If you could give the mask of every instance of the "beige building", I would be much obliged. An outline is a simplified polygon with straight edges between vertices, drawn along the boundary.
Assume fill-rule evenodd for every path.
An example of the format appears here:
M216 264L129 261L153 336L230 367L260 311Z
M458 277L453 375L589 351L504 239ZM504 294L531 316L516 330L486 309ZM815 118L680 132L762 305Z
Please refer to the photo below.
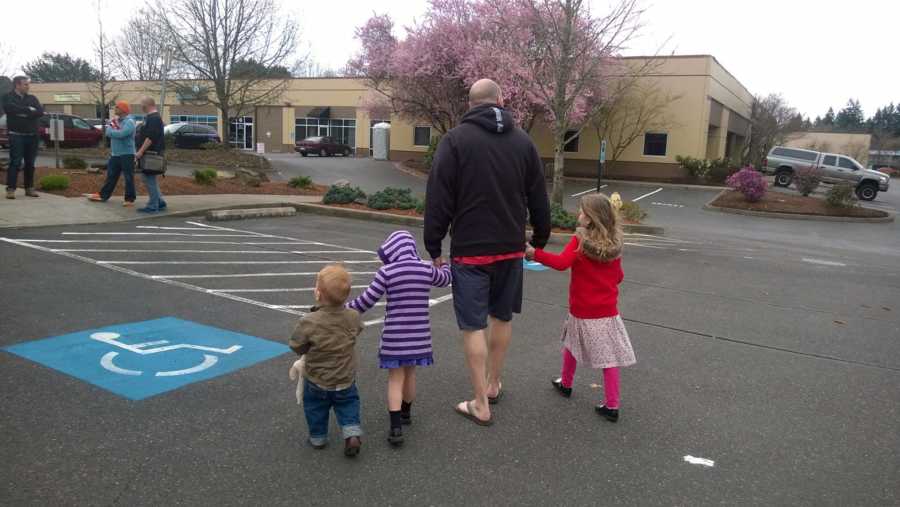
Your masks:
M368 89L359 80L347 78L299 78L291 80L285 92L272 104L253 108L230 120L230 130L213 106L193 104L190 97L180 96L170 89L162 112L164 121L199 123L217 127L223 139L242 149L256 149L260 144L266 152L291 152L296 141L309 136L330 135L353 147L358 156L368 156L371 144L371 126L380 121L391 122L390 158L398 161L422 157L434 132L427 124L411 122L398 118L372 118L359 106ZM606 174L611 177L642 179L677 179L685 175L676 162L676 156L715 158L736 155L749 135L752 94L711 55L665 57L646 79L677 99L667 105L665 115L670 121L658 128L650 128L631 143L618 160L608 164ZM91 118L98 116L89 83L34 83L31 90L49 110ZM595 176L600 140L593 129L587 128L566 149L566 173L571 176ZM159 84L154 82L123 81L114 84L112 93L132 104L133 113L139 116L138 102L143 95L159 96ZM549 162L553 157L552 138L545 125L537 124L531 132L542 156Z
M842 154L852 157L863 165L867 165L872 138L871 134L863 133L810 132L799 132L791 135L785 143L789 147L812 149L818 151Z

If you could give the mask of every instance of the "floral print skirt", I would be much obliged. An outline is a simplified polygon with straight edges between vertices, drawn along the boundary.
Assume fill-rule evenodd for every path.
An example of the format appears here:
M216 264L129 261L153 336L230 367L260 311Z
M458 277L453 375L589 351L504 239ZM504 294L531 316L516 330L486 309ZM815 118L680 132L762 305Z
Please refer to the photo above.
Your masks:
M588 365L594 369L627 366L635 364L636 358L626 329L620 316L592 319L580 319L570 314L565 322L561 337L563 347L567 348L580 364Z

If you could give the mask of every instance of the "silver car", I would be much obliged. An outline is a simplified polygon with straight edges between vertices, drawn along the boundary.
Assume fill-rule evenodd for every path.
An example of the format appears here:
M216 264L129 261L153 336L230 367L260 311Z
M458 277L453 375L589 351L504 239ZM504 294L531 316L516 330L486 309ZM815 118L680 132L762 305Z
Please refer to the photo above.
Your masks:
M811 150L778 146L770 150L763 167L763 172L775 175L775 186L790 186L796 172L802 169L809 168L815 168L822 178L823 182L831 184L846 182L854 186L859 199L867 201L875 200L878 191L888 191L890 178L885 174L877 171L866 169L854 159L845 155L829 153L823 153Z

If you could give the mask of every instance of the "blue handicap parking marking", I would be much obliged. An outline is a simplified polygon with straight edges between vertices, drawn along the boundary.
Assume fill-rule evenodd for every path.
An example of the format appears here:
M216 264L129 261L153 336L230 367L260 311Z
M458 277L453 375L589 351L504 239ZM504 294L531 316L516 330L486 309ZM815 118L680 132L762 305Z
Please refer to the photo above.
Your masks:
M280 355L290 350L286 345L268 340L175 318L166 318L111 326L22 343L4 348L6 351L67 374L132 400L139 400L185 386L192 383L217 377Z
M548 270L549 268L540 263L535 261L531 261L523 260L524 264L524 268L527 270L536 271L541 271Z

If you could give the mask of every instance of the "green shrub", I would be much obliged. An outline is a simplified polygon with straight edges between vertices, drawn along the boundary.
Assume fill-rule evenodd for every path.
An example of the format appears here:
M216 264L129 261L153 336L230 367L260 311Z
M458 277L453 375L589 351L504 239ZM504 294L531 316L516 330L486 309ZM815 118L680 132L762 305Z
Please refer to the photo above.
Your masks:
M706 175L706 181L718 184L724 184L730 176L738 171L737 169L728 158L722 158L709 161L709 168Z
M829 206L840 208L847 208L855 206L857 202L857 198L855 194L855 190L853 186L845 182L833 185L827 193L826 200Z
M303 189L310 188L313 183L311 178L307 176L296 176L298 177L291 178L288 183L290 187Z
M323 204L347 204L363 200L366 198L366 194L362 190L357 187L343 186L331 186L326 193L323 199Z
M623 203L620 209L620 213L623 218L631 222L640 223L647 217L647 212L642 209L638 203L631 201L623 202Z
M47 191L64 190L68 188L70 184L70 177L63 175L54 174L42 177L39 181L39 187L43 190Z
M218 177L217 170L209 168L210 169L206 169L196 170L192 173L195 180L198 184L207 185L213 185Z
M676 156L676 161L685 169L686 169L693 178L699 180L705 180L709 171L711 166L710 161L703 159L698 159L690 156L684 157L680 156Z
M822 180L818 170L812 167L808 167L797 170L793 178L793 183L797 191L803 196L807 196L814 192L820 184Z
M577 215L567 211L561 206L557 204L553 204L551 207L551 227L573 230L577 227Z
M84 160L78 157L74 156L65 156L62 161L64 168L69 169L86 169L89 165Z
M383 190L375 193L369 196L367 204L370 208L379 210L392 209L415 209L419 201L412 195L410 188L403 189L387 187Z
M430 171L438 144L440 141L440 137L431 137L428 148L423 158L423 163L426 169L426 170Z
M416 206L415 210L417 214L424 215L426 207L426 201L424 198L419 200Z
M202 144L201 143L200 147L205 150L218 150L220 151L230 149L230 148L227 144L223 143L210 142L206 142Z

